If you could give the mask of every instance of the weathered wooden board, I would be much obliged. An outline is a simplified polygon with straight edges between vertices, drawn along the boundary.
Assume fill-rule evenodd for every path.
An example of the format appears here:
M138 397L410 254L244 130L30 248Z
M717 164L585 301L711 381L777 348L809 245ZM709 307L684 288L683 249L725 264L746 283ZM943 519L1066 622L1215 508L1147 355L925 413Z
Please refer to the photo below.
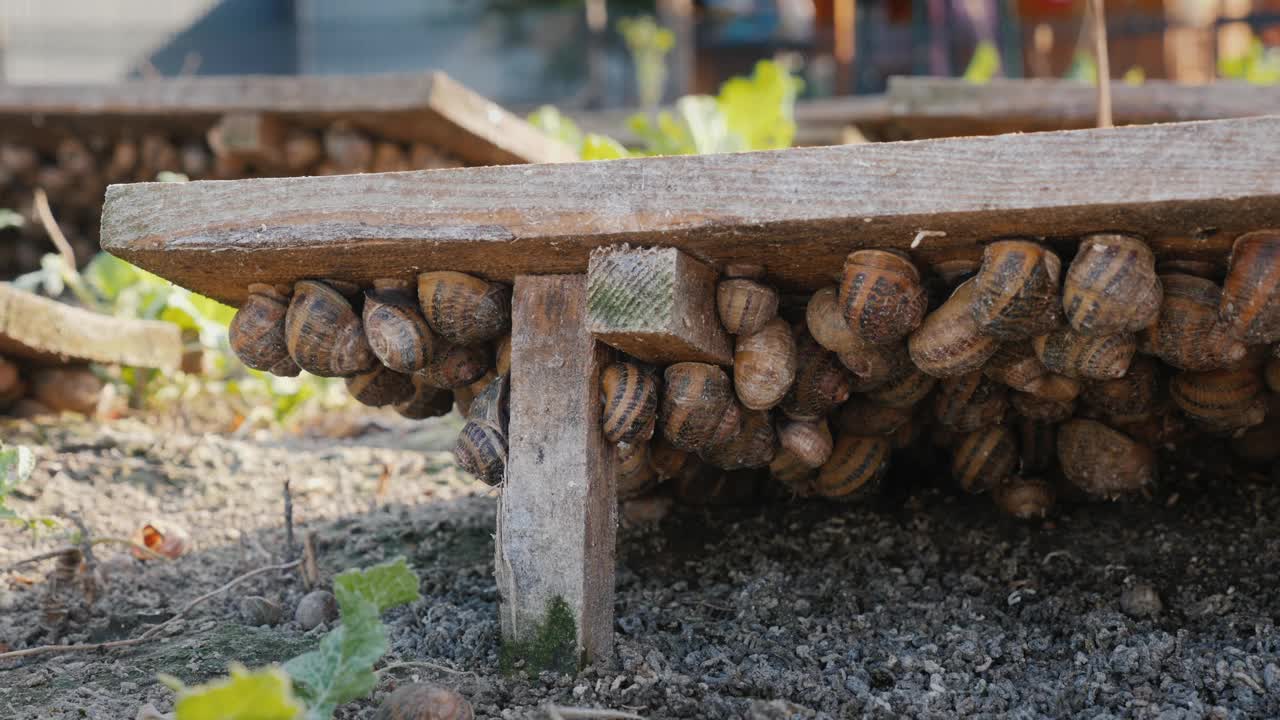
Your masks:
M0 283L0 355L42 362L90 362L172 370L180 367L183 351L179 328L171 323L116 318L73 307L20 290L7 283Z
M586 278L581 275L518 277L514 284L511 347L511 383L508 467L499 506L496 564L504 637L529 641L547 619L549 604L559 597L576 620L577 649L592 661L612 655L616 510L613 447L604 441L597 378L609 352L588 333L585 326Z
M102 229L103 248L188 288L237 305L251 282L286 283L305 277L336 277L366 284L383 277L408 279L428 269L458 269L509 282L518 274L584 273L592 247L622 242L676 247L709 264L744 262L764 265L771 278L793 290L831 284L850 249L875 246L907 248L921 236L912 256L926 264L979 257L981 241L1010 234L1066 238L1109 228L1144 234L1161 255L1221 257L1239 232L1280 224L1280 117L1264 118L752 153L348 176L112 186L108 190Z
M345 120L384 139L408 142L426 142L442 147L468 163L480 165L568 161L576 158L573 149L549 138L519 118L439 72L420 74L353 76L217 76L144 80L111 85L66 85L32 86L0 85L0 135L25 134L60 125L79 130L87 139L114 130L131 131L169 127L210 128L224 113L253 112L274 114L294 126L321 128L336 120Z

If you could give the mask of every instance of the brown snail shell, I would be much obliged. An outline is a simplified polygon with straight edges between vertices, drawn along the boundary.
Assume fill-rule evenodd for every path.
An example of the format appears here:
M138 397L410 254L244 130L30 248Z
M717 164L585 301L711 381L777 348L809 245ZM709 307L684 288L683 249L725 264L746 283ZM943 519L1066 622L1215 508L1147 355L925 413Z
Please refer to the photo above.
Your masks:
M985 246L982 266L974 280L973 303L971 307L973 318L982 333L1004 340L1031 338L1048 332L1060 324L1059 278L1062 264L1056 254L1037 243L1023 240L1004 240Z
M856 392L864 392L876 389L895 379L900 379L911 370L915 369L905 344L876 345L864 344L855 346L852 350L842 352L837 355L842 365L852 373L853 377L851 388Z
M911 359L920 370L935 377L948 377L963 374L980 368L999 348L999 341L980 332L970 310L975 290L973 279L957 287L948 300L926 317L921 325L909 336L908 345Z
M504 375L510 373L511 361L511 336L508 334L502 336L496 344L495 355L495 369L499 375Z
M658 386L656 377L636 363L628 362L619 362L608 365L601 373L602 423L605 438L611 443L632 442L638 439L647 440L652 436L658 404Z
M510 294L508 288L464 273L448 271L422 273L418 279L418 296L425 319L432 329L449 342L461 345L474 345L498 338L510 330Z
M393 288L379 288L366 291L363 315L365 333L372 351L385 366L398 372L410 374L426 367L432 357L439 342L422 316L417 303L411 293Z
M842 500L852 500L862 498L874 492L888 466L890 447L888 440L883 437L847 435L841 435L836 441L829 459L820 469L815 485L817 493L826 497Z
M780 424L777 433L781 448L790 452L803 464L815 469L826 463L832 453L833 443L832 435L825 421L808 422L788 421Z
M1261 230L1242 235L1233 243L1228 272L1223 286L1219 316L1233 338L1249 344L1264 344L1280 340L1280 232L1273 230Z
M802 332L797 339L797 364L795 380L779 407L789 418L797 420L814 420L824 417L850 397L851 376L835 354L821 347L807 332Z
M1221 291L1212 281L1185 274L1160 275L1163 291L1163 300L1157 321L1143 332L1144 349L1173 367L1185 370L1202 371L1227 367L1244 358L1247 346L1229 336L1227 325L1220 322L1218 313Z
M1125 494L1140 491L1154 482L1156 470L1154 453L1146 446L1133 440L1128 436L1097 421L1085 419L1074 419L1059 425L1057 436L1058 458L1064 474L1072 484L1091 495L1107 499L1114 499Z
M410 377L414 393L411 397L395 405L394 409L401 415L409 419L421 420L433 417L438 417L448 414L452 408L454 403L453 394L449 391L430 385L421 373L416 373Z
M1019 415L1025 418L1047 422L1061 422L1071 417L1075 410L1075 400L1061 401L1042 397L1027 393L1014 391L1010 398L1014 411Z
M1166 258L1157 261L1157 273L1161 275L1178 273L1196 276L1216 282L1222 279L1224 273L1224 269L1221 263L1212 260L1191 258Z
M751 335L763 329L765 325L777 315L779 299L778 292L773 288L751 279L738 277L719 281L716 294L718 312L722 324L729 333L736 335Z
M491 370L473 383L453 389L453 399L460 415L464 417L468 416L473 402L499 374Z
M712 466L725 470L733 470L764 467L773 459L777 437L769 413L762 410L750 410L742 412L741 430L726 442L712 444L702 452L702 458Z
M1049 371L1071 378L1106 380L1122 377L1126 372L1137 348L1137 340L1134 335L1127 333L1112 335L1084 335L1067 327L1033 339L1033 345L1037 356Z
M736 400L732 400L726 407L724 413L714 429L707 443L707 448L719 446L726 444L737 438L743 429L745 416L748 411L741 406Z
M87 365L68 365L38 368L30 374L28 390L32 398L55 413L72 412L90 416L96 412L101 399L104 384Z
M1017 422L1020 456L1020 472L1025 473L1041 473L1050 469L1056 462L1056 424L1024 418Z
M454 448L454 457L459 467L487 485L495 486L503 482L507 458L507 442L505 434L498 428L486 422L470 420L463 426Z
M960 436L955 445L952 462L952 473L964 491L976 494L995 487L1004 482L1015 470L1018 460L1017 444L1013 434L1006 426L998 425L983 428Z
M1017 519L1027 520L1045 517L1054 504L1056 494L1051 483L1039 478L1026 478L1019 476L1013 476L995 488L992 493L993 500L1002 513Z
M902 407L885 406L873 402L865 397L859 396L851 400L842 407L837 423L837 427L841 435L889 436L911 421L914 412L910 406Z
M659 479L657 473L651 466L649 460L649 447L647 442L642 441L634 443L622 443L618 445L615 465L616 481L616 494L619 499L630 499L645 494L658 485Z
M415 683L402 686L390 694L373 717L373 720L474 720L474 714L470 703L461 695L454 690L427 684Z
M649 463L660 480L667 480L696 471L700 461L695 454L676 447L662 435L658 433L649 444Z
M866 343L873 344L893 343L905 337L919 326L927 308L927 293L922 285L919 271L910 259L896 252L885 250L856 250L846 257L838 296L839 308L854 333Z
M834 353L847 353L866 345L852 329L840 308L837 287L829 286L816 291L806 305L806 325L810 333L819 345Z
M815 483L818 474L816 470L803 462L800 458L784 447L780 447L769 465L769 471L771 476L798 497L811 497L817 494Z
M899 450L907 448L914 444L918 440L922 433L925 425L918 416L913 416L908 422L902 425L892 433L889 437L891 448L895 450Z
M484 345L459 345L440 342L427 365L415 374L423 377L425 381L436 387L449 389L462 387L478 381L489 370L490 354Z
M958 432L970 432L985 426L999 424L1003 419L1008 405L1006 388L987 378L981 371L975 371L962 375L939 381L939 390L934 399L934 417L942 424Z
M1029 392L1049 371L1037 357L1030 342L1008 342L1001 345L982 368L982 372L988 377L1015 390Z
M341 293L324 283L316 281L299 281L295 286L285 320L286 343L290 356L304 370L322 377L346 377L371 370L378 361L366 338L361 320L348 301Z
M884 382L865 393L866 397L873 402L892 407L904 408L911 407L923 400L938 382L937 378L922 371L914 366L908 359L906 363L901 366Z
M1280 393L1280 359L1272 358L1264 365L1264 379L1267 386L1273 393Z
M1067 322L1078 333L1089 336L1104 336L1139 331L1154 322L1159 311L1162 294L1160 281L1156 273L1154 255L1143 240L1132 235L1101 233L1087 236L1081 240L1076 256L1068 269L1063 287L1063 306Z
M774 317L759 332L748 336L739 336L736 341L733 370L735 391L739 399L746 408L754 410L766 410L779 404L790 388L795 378L797 359L796 345L789 326L783 319Z
M723 370L712 364L685 362L671 365L665 370L662 396L659 409L659 424L665 437L677 448L694 452L702 451L712 440L717 428L722 422L731 405L736 404L730 380Z
M373 407L380 407L406 401L412 398L415 392L411 376L396 372L379 364L371 371L346 378L345 382L349 394L360 403Z
M1159 392L1159 379L1155 362L1145 357L1139 356L1134 358L1124 376L1113 380L1095 381L1084 385L1083 398L1086 404L1113 419L1120 421L1138 420L1154 411Z
M229 344L239 358L247 367L290 378L297 375L302 371L290 356L286 341L285 320L289 304L289 298L270 285L254 283L249 286L249 295L230 323L228 330Z
M1259 372L1251 367L1201 372L1180 372L1171 379L1169 385L1170 398L1184 414L1211 432L1225 432L1258 425L1264 421L1267 410L1266 390Z

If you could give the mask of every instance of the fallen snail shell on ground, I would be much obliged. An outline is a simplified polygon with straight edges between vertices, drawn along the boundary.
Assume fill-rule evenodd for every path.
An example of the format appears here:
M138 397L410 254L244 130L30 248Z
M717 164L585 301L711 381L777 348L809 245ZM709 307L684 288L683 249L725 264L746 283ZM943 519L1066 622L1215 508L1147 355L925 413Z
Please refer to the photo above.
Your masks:
M419 420L443 416L449 413L453 406L454 402L453 394L448 390L439 388L428 383L421 373L416 373L410 377L414 393L411 397L395 405L394 410L405 418Z
M748 410L763 410L771 408L780 403L795 381L797 348L789 325L780 318L773 318L758 332L752 335L738 337L735 346L733 373L735 391L739 399Z
M377 288L366 292L363 313L363 323L370 347L382 364L398 372L410 374L426 367L432 356L438 340L422 316L417 302L410 292L393 288Z
M1156 322L1143 331L1143 348L1173 367L1185 370L1202 371L1228 367L1246 356L1246 346L1229 335L1227 326L1220 321L1218 313L1221 291L1212 281L1186 274L1160 275L1163 291L1163 302Z
M741 430L726 442L712 444L701 453L703 459L712 466L725 470L734 470L764 467L773 459L776 448L776 435L772 421L768 412L763 410L747 410L742 413Z
M611 443L630 442L637 440L647 440L652 436L658 405L658 383L656 377L636 363L628 362L617 362L605 367L601 373L602 425L605 438Z
M1027 393L1014 391L1010 398L1010 402L1015 412L1022 417L1047 422L1061 422L1071 417L1074 413L1076 405L1075 400L1060 401L1042 397Z
M634 443L618 443L615 463L616 485L616 494L619 499L629 499L645 494L658 485L659 479L657 472L652 468L649 459L649 447L647 442L642 441Z
M851 390L851 376L835 354L822 347L806 332L802 332L797 339L797 362L795 382L778 407L790 418L797 420L814 420L824 417L849 398Z
M963 375L945 379L939 382L939 390L934 399L934 416L940 423L958 432L970 432L985 426L999 424L1003 419L1008 406L1007 391L1004 387L984 376L981 371L974 371Z
M441 342L437 346L433 355L425 368L414 374L422 376L429 384L437 387L449 389L462 387L476 382L489 371L491 358L487 347L483 345L460 345Z
M474 720L474 712L469 702L456 691L443 687L419 683L401 686L389 695L373 716L373 720Z
M694 452L702 450L709 444L730 406L736 402L729 377L718 366L702 363L684 362L671 365L664 372L663 391L659 408L659 425L666 438L677 448Z
M285 320L286 344L290 355L300 368L320 377L346 377L371 370L378 361L367 341L360 318L343 295L324 283L316 281L296 282Z
M802 463L815 469L823 465L830 458L834 442L830 431L825 421L804 422L796 421L786 421L779 424L777 433L781 448L790 452Z
M1280 230L1261 230L1241 235L1233 244L1228 272L1223 286L1219 316L1232 337L1249 344L1265 344L1280 340Z
M885 437L841 435L836 441L829 459L819 470L815 486L817 493L829 498L844 500L860 499L874 493L888 466L890 446Z
M1173 376L1169 383L1169 395L1178 408L1192 420L1211 432L1227 432L1261 424L1266 417L1267 403L1265 386L1258 370L1249 367L1201 372L1182 371Z
M992 243L985 247L982 266L975 278L971 312L980 332L1004 340L1013 340L1034 337L1050 331L1062 321L1059 296L1060 261L1056 254L1035 242L1023 240L1006 240Z
M1085 419L1073 419L1060 425L1057 434L1058 458L1064 474L1072 484L1091 495L1106 499L1115 499L1123 495L1140 491L1154 482L1156 470L1154 453L1146 446L1133 440L1128 436L1097 421Z
M841 408L837 423L839 434L871 436L889 436L911 421L913 414L912 406L900 407L880 405L863 396L858 396L852 399Z
M1012 474L1018 463L1017 440L1007 427L999 425L987 427L962 435L955 444L952 461L952 473L962 489L969 493L979 493L997 486Z
M448 271L422 273L418 279L418 297L425 319L432 329L449 342L461 345L473 345L495 339L510 330L510 293L508 288L464 273Z
M1101 233L1087 236L1080 241L1076 256L1068 269L1063 286L1063 307L1068 324L1078 333L1093 336L1136 332L1150 325L1158 314L1162 296L1160 281L1156 273L1154 255L1143 240L1132 235Z
M999 340L980 332L971 311L975 287L972 279L957 287L948 300L941 306L926 316L922 324L909 336L908 345L911 359L920 370L935 377L948 377L963 374L980 368L1000 347Z
M777 315L779 299L778 292L773 288L750 278L729 278L719 282L716 289L717 308L721 323L730 334L739 335L750 335L758 332Z
M854 332L840 309L837 288L832 285L818 290L807 300L805 317L807 329L819 345L834 353L846 353L866 345Z
M991 494L997 507L1005 514L1016 519L1027 520L1045 517L1054 504L1056 494L1052 485L1041 478L1028 478L1013 476L995 488Z
M886 250L858 250L849 254L845 261L838 297L839 307L851 329L864 343L877 344L893 343L902 339L919 326L924 316L928 301L919 271L909 258L897 252Z
M1084 386L1082 398L1086 404L1113 419L1124 421L1138 420L1154 411L1160 387L1156 363L1148 358L1139 356L1134 358L1124 376L1111 380L1089 382Z
M286 339L285 320L289 304L288 296L266 284L250 284L248 297L233 318L228 329L229 344L241 361L248 367L281 376L290 377L298 375L301 370L289 354Z
M360 403L373 407L380 407L406 401L412 398L415 392L411 376L396 372L379 364L373 370L346 378L345 382L349 394Z
M1084 335L1067 327L1033 339L1033 346L1038 357L1048 370L1066 377L1105 380L1122 377L1126 372L1137 349L1137 339L1131 332L1112 335Z

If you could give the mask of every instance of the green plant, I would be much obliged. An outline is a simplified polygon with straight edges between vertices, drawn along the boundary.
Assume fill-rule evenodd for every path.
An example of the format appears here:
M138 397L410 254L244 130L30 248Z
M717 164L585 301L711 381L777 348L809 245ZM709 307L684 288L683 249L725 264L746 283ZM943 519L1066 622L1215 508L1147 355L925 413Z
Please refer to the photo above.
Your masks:
M983 41L978 43L963 76L966 81L976 84L984 84L990 81L999 71L1001 67L999 52L995 45L991 42Z
M1269 85L1280 83L1280 48L1265 48L1260 38L1252 37L1248 51L1236 57L1224 57L1219 59L1218 72L1223 78L1242 81L1254 84Z
M364 570L347 570L334 579L334 593L340 609L341 624L322 638L317 649L294 658L281 665L251 671L232 664L229 676L190 688L171 675L160 678L178 693L174 720L324 720L331 717L338 705L369 695L378 680L373 668L388 648L387 630L378 616L389 609L419 600L418 579L402 557Z
M23 516L7 505L7 498L17 486L26 481L34 471L35 463L34 455L30 449L22 446L10 447L0 441L0 521L13 522L34 533L38 532L40 528L51 528L57 525L56 521L43 517L31 518Z
M617 28L629 50L634 64L638 91L641 107L652 110L661 102L667 76L665 57L674 46L675 36L671 31L658 25L651 16L646 15L637 17L620 19Z

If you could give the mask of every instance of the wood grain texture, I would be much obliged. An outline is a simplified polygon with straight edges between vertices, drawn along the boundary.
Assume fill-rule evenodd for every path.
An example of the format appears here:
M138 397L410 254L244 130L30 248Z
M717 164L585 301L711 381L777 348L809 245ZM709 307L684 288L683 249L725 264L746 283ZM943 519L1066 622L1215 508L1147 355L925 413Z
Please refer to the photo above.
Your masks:
M588 272L587 328L596 338L641 360L661 364L689 361L731 365L733 361L733 343L720 322L715 299L717 273L710 267L673 248L634 248L624 245L599 248L591 253Z
M286 132L285 124L276 116L257 112L242 112L227 113L210 132L210 141L215 153L240 160L276 166L282 163L282 145Z
M606 659L612 655L616 509L613 447L602 436L598 380L609 351L588 333L585 326L586 278L581 275L518 277L514 284L508 465L499 510L496 562L503 633L507 639L530 640L553 598L562 597L575 616L580 650L588 660Z
M20 290L7 283L0 283L0 355L23 358L42 363L89 362L171 370L179 368L183 352L179 328L171 323L116 318L73 307Z
M622 242L675 247L709 264L756 262L787 289L812 289L832 283L849 251L863 247L908 248L921 230L947 233L925 237L911 257L926 265L961 258L980 261L983 241L1009 235L1046 236L1051 245L1075 247L1073 238L1089 232L1118 228L1147 236L1159 255L1222 257L1237 234L1280 224L1280 117L737 154L349 176L110 186L101 230L104 248L185 287L238 305L249 282L287 284L304 277L336 277L369 285L376 278L410 279L423 270L457 269L508 282L517 274L585 272L592 248Z

